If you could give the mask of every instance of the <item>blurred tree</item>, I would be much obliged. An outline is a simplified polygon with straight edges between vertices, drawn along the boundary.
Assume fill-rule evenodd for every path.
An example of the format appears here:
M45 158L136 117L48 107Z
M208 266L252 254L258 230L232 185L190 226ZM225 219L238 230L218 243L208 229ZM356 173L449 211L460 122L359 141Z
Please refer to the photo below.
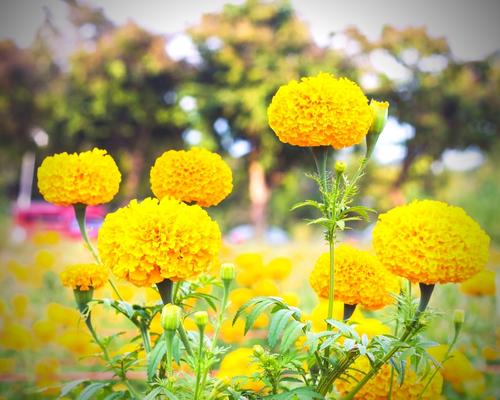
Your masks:
M371 95L389 100L391 104L391 114L401 122L411 124L415 129L415 135L406 141L406 154L402 163L400 172L392 185L397 189L407 180L411 166L421 156L430 156L432 160L439 159L446 149L464 149L473 145L483 150L489 150L498 138L500 125L498 88L500 87L500 67L499 58L495 56L480 62L460 62L454 58L445 39L431 37L425 28L407 28L400 30L386 25L380 39L372 42L367 39L355 29L349 29L348 35L359 43L362 49L364 63L360 64L364 70L376 78L377 84ZM377 60L385 66L386 70L373 67L373 60ZM372 67L365 67L371 63Z
M166 55L164 38L147 32L131 22L101 35L92 51L79 50L71 58L67 73L57 81L45 100L45 106L52 111L45 127L50 134L54 150L76 149L93 145L101 146L113 152L120 152L119 164L126 177L122 194L126 200L136 196L142 178L145 173L145 163L153 158L165 146L182 146L182 133L186 125L186 116L176 101L177 86L185 78L187 67L175 62ZM146 185L149 179L143 179Z
M319 48L312 39L306 26L295 14L288 0L268 1L249 0L241 5L226 5L221 13L204 15L201 22L187 31L201 57L201 61L197 66L196 81L187 88L196 98L199 113L202 117L201 130L212 134L222 149L232 154L238 153L238 146L250 145L245 159L248 177L250 208L250 218L258 235L263 233L266 223L266 210L273 186L280 183L285 171L309 158L304 149L282 144L268 126L267 117L267 107L279 86L293 79L316 73L321 70L350 76L354 73L348 61L325 49Z

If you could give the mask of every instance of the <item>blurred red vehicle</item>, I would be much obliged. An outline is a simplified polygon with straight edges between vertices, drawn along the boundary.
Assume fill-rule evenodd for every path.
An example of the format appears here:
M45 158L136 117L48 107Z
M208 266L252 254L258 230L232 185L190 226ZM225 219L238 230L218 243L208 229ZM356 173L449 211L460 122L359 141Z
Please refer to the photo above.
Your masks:
M33 201L29 207L22 207L14 206L12 212L15 227L23 229L28 236L35 231L44 230L56 231L65 237L74 238L80 238L79 229L72 206L58 206L42 201ZM88 234L90 238L95 238L107 212L107 207L101 206L87 206L86 219Z

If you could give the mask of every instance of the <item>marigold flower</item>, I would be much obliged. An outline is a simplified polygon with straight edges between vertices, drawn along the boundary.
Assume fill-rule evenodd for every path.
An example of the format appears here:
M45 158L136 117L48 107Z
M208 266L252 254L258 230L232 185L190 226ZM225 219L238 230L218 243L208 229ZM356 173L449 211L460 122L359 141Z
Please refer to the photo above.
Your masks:
M390 293L399 293L399 280L384 268L375 256L367 251L362 251L347 245L340 245L335 250L335 286L334 295L335 299L347 304L360 305L368 309L375 310L383 307L393 302L393 298ZM317 261L310 277L310 284L319 297L328 298L329 292L330 257L328 253L324 253Z
M220 365L217 375L218 378L229 383L234 377L241 377L237 383L243 389L258 391L264 387L264 383L260 380L255 380L250 377L252 375L259 372L260 370L257 364L253 359L253 349L249 348L239 348L225 355ZM246 379L243 377L249 377Z
M413 202L404 206L397 207L384 214L380 215L373 232L373 244L378 257L384 266L395 274L409 279L413 282L421 282L427 284L458 282L466 280L483 269L487 262L488 256L489 237L472 218L467 215L463 209L439 201L429 200L422 200Z
M140 202L133 200L125 207L107 215L98 235L98 248L103 264L109 267L116 276L128 280L138 286L147 286L168 279L175 281L195 278L218 262L217 258L221 243L221 234L218 226L201 207L194 205L187 205L176 200L166 198L162 200L148 198Z
M357 400L387 400L391 379L391 365L385 364L373 378L368 381L354 397ZM391 398L395 400L417 400L422 391L427 383L427 379L420 380L419 376L409 367L406 367L404 383L401 386L397 384L396 377L393 386ZM370 370L371 366L367 357L359 357L352 366L353 368L349 371L349 375L337 380L336 387L339 392L344 395L354 388L358 381ZM422 399L434 400L439 398L442 390L442 375L436 374L431 383L424 393Z
M101 265L93 264L76 264L67 267L61 272L60 276L63 286L71 288L75 290L87 291L91 289L97 289L103 287L108 278L108 273L106 268Z
M217 205L231 193L233 187L231 169L223 159L217 154L201 148L194 148L188 151L179 151L171 150L164 153L157 159L150 173L151 189L157 198L170 197L188 203L194 202L203 207Z
M495 271L484 270L471 277L471 278L463 282L460 286L460 290L465 294L472 296L485 296L489 295L494 296L496 292L495 277Z
M272 279L277 281L281 281L288 277L292 270L292 262L290 258L284 257L278 257L271 260L265 269L266 274Z
M366 97L358 85L346 78L336 78L328 73L321 73L316 76L302 78L300 82L293 80L285 85L281 86L273 98L267 112L270 126L282 142L300 146L333 146L336 150L360 143L365 137L372 123L373 114Z
M121 175L113 158L104 150L95 148L90 151L69 154L65 152L46 157L39 168L37 173L39 190L46 201L58 205L72 205L76 204L95 205L106 203L112 200L118 191L121 179Z

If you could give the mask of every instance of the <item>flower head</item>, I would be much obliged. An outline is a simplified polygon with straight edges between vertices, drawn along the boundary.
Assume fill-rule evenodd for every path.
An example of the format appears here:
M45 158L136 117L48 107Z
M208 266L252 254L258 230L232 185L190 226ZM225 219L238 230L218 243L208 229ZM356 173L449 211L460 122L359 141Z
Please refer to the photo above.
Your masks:
M256 361L253 361L254 353L253 349L249 348L239 348L227 354L226 354L222 361L218 372L217 377L229 383L234 378L238 377L237 382L240 387L244 389L253 390L257 391L263 388L262 380L253 378L252 375L257 374L260 370Z
M428 284L455 282L462 282L482 270L487 262L488 256L489 237L472 218L467 215L463 209L442 202L431 200L423 200L413 202L404 206L397 207L384 214L380 215L373 232L373 244L378 257L385 267L395 274L409 279L413 282L420 282Z
M402 385L393 384L392 394L392 398L396 400L411 400L424 399L433 400L439 398L442 390L442 379L441 374L436 374L422 396L423 397L419 397L427 382L427 379L421 379L411 368L407 366L405 372L405 378ZM390 389L391 377L391 365L385 364L373 378L369 380L355 396L354 399L359 400L386 400ZM354 363L350 371L350 375L336 381L337 390L344 395L354 388L357 383L371 367L370 363L367 357L359 357ZM393 381L396 382L396 376Z
M335 289L334 293L335 299L351 305L359 304L368 309L377 310L394 301L390 294L399 292L399 280L384 268L374 255L366 251L362 251L347 245L340 245L335 250ZM319 297L328 298L329 292L329 281L330 259L329 254L325 252L317 261L310 277L310 284Z
M365 137L372 123L373 114L368 104L368 100L357 84L346 78L336 78L328 73L321 73L316 76L302 78L300 82L293 80L285 85L281 86L273 98L268 110L268 117L270 126L282 142L300 146L333 146L336 150L360 143Z
M211 267L216 262L221 243L221 234L218 226L201 207L194 205L190 206L176 200L166 198L162 200L148 198L140 202L133 200L125 207L107 215L98 235L98 250L104 265L108 266L116 276L128 280L138 286L147 286L168 279L175 281L194 278Z
M64 271L62 271L60 275L63 286L72 288L73 290L87 291L91 289L97 289L104 286L108 278L108 273L107 269L101 265L93 264L77 264L66 267Z
M104 150L94 148L93 150L80 153L59 153L44 159L37 173L39 190L46 201L58 205L71 205L75 204L94 205L106 203L112 200L118 191L121 179L121 175L113 158Z
M164 153L157 159L150 173L151 189L157 198L170 197L188 203L194 202L203 207L207 207L218 204L231 193L233 187L231 170L225 161L217 154L201 148L194 148L188 151L177 151L171 150Z

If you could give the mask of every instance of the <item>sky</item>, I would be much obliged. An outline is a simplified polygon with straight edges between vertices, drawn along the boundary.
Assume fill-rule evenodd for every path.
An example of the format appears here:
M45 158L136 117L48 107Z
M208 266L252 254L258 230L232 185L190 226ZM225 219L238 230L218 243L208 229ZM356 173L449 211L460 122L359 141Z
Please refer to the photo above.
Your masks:
M355 26L371 39L377 39L385 23L401 28L412 26L426 26L431 35L446 38L456 58L460 60L471 60L480 59L500 49L500 0L348 0L343 2L332 0L291 0L298 15L309 27L314 38L321 46L331 44L330 33L341 31L350 26ZM107 16L118 25L132 20L141 26L156 33L170 35L171 41L166 50L175 58L196 57L189 41L182 33L184 29L197 23L204 13L220 11L226 3L241 4L243 0L106 0L85 0L103 8ZM44 8L50 11L57 26L64 30L70 24L67 20L67 8L62 0L0 0L0 39L11 38L22 48L30 45L38 28L44 19ZM404 155L404 147L399 144L413 134L408 127L393 122L388 124L381 138L384 152L376 157L381 161L390 163L400 160ZM469 165L476 166L482 162L479 152L473 149L468 152L454 152L446 155L441 162L449 167ZM391 67L381 59L382 67L386 70ZM376 65L379 60L375 59L371 61ZM397 75L397 67L393 72Z

